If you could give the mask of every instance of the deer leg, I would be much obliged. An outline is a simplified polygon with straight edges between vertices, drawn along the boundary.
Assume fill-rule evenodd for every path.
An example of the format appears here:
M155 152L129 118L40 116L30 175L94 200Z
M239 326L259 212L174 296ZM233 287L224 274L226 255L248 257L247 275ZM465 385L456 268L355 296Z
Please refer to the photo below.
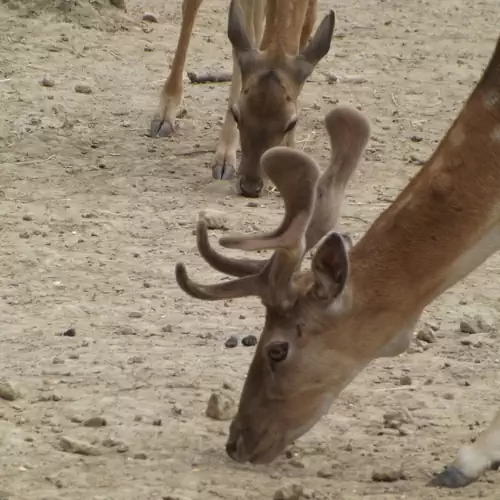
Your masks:
M436 476L430 481L429 485L451 488L458 488L466 486L473 482L488 469L497 469L500 461L500 410L487 429L481 433L473 444L463 446L460 450L453 464L445 468L445 470Z
M151 137L170 137L174 132L174 124L178 107L183 97L183 75L187 54L189 44L195 20L198 10L203 0L183 0L182 9L182 21L181 28L172 66L168 77L161 92L159 105L154 118L151 123Z
M236 172L236 153L238 142L238 130L231 109L237 102L239 98L241 89L241 74L236 55L233 49L233 70L228 102L225 118L221 131L212 168L212 178L222 180L228 180L234 177ZM244 13L245 25L245 29L251 43L255 45L256 37L256 31L260 35L262 28L260 28L260 33L256 28L255 18L259 15L260 6L261 0L247 0L240 3Z

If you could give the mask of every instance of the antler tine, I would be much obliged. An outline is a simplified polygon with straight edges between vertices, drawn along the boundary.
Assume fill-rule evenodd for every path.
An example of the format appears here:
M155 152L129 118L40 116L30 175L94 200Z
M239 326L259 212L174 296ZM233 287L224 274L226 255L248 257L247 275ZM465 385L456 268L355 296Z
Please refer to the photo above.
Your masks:
M263 279L263 274L254 275L212 285L204 285L194 282L188 276L184 263L177 263L175 269L176 280L180 288L189 295L195 298L203 300L220 300L237 298L249 296L261 296L265 291Z
M313 212L316 198L316 188L320 173L319 168L315 161L306 154L290 148L278 146L270 149L261 156L261 166L270 179L277 187L284 200L285 212L282 222L278 228L270 233L257 235L235 235L223 237L219 240L220 245L229 248L248 250L282 249L303 254L304 249L302 241Z
M340 216L340 212L346 187L350 179L357 167L363 154L370 135L370 125L368 119L361 113L353 108L342 106L334 109L327 113L324 123L330 140L331 150L331 157L329 165L321 177L318 183L315 209L308 227L306 235L306 250L311 249L327 233L337 227Z
M211 266L218 271L227 274L238 277L242 277L259 274L264 268L269 261L266 259L250 259L244 258L240 259L227 257L219 253L211 246L209 241L206 221L202 217L198 221L196 230L197 246L198 250L201 255L207 262Z

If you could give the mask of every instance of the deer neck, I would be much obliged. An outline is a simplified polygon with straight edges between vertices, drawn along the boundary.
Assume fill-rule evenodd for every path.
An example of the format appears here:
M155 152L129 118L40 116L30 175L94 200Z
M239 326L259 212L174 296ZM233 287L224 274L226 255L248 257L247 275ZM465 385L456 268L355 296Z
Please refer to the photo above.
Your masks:
M500 43L482 79L432 157L401 193L392 205L380 216L350 253L351 271L350 284L354 299L353 305L373 322L382 346L416 321L425 307L447 289L469 274L500 248Z

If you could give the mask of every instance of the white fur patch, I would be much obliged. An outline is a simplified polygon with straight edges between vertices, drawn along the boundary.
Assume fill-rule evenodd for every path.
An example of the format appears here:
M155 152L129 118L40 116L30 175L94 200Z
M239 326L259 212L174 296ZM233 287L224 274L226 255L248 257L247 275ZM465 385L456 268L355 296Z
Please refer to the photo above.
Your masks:
M500 143L500 125L495 125L497 126L494 126L490 134L490 138L493 142Z

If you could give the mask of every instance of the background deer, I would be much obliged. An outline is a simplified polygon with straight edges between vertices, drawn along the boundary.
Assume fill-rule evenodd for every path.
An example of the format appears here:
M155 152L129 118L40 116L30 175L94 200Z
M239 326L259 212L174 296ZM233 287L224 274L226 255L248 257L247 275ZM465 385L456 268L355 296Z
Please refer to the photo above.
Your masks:
M262 166L279 189L285 201L285 216L279 228L268 235L221 237L221 246L250 250L276 249L269 261L214 259L214 251L201 253L218 269L244 277L216 285L199 285L189 279L182 263L176 267L177 282L184 291L195 297L211 300L250 296L260 296L266 309L265 325L245 382L236 416L231 424L226 449L230 457L239 462L270 463L295 439L307 432L326 412L344 388L374 359L397 355L405 351L411 341L414 327L425 307L446 290L470 273L500 248L500 42L499 38L493 56L462 110L433 155L387 210L380 215L359 242L354 246L332 228L338 217L338 207L331 204L335 197L343 192L344 181L361 155L368 136L366 122L356 113L341 108L330 112L325 121L333 150L330 170L340 172L322 185L334 196L326 202L319 189L325 177L320 178L317 164L304 153L275 147L262 156ZM500 416L500 412L475 442L462 448L453 464L430 481L435 486L460 487L467 485L500 459ZM309 271L300 272L299 268L305 253L322 236ZM198 235L204 236L204 226L200 223Z
M263 184L259 161L261 154L269 148L280 144L286 138L288 146L295 146L295 128L298 118L297 100L303 85L318 63L329 52L335 21L333 10L324 18L313 38L309 41L316 18L317 0L231 0L228 19L228 36L233 48L233 71L226 114L215 156L212 172L215 179L230 179L235 175L236 153L239 132L242 152L238 170L239 178L237 186L240 193L249 197L259 197ZM176 113L182 98L183 86L182 78L189 44L197 12L203 0L182 0L182 25L171 70L162 90L158 109L151 125L151 137L163 137L172 135ZM267 6L265 28L263 23L265 6Z

